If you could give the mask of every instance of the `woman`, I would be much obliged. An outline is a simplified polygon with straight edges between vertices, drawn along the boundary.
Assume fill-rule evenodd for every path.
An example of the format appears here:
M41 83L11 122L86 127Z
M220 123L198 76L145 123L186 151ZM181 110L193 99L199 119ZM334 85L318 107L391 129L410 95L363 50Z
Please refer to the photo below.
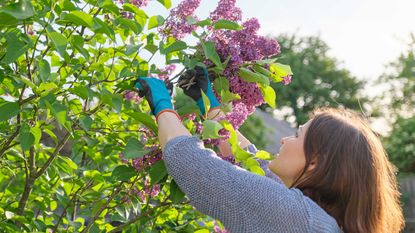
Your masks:
M159 128L159 140L163 149L164 159L169 173L190 199L192 204L200 211L220 220L230 232L335 232L358 233L397 233L403 228L403 219L393 166L388 160L379 140L363 120L350 112L330 109L317 112L310 121L300 127L296 135L281 139L282 146L278 156L268 164L267 177L255 175L218 158L212 150L204 148L203 143L197 138L192 136L182 124L172 105L170 96L162 81L152 78L138 78L136 86L147 99L157 120ZM196 68L185 73L179 80L179 84L187 95L195 99L202 112L204 111L203 102L200 92L201 88L208 97L213 111L208 112L210 117L217 114L219 103L213 94L206 69ZM253 148L247 139L239 135L241 147ZM222 152L227 149L222 144ZM196 82L192 84L192 76Z

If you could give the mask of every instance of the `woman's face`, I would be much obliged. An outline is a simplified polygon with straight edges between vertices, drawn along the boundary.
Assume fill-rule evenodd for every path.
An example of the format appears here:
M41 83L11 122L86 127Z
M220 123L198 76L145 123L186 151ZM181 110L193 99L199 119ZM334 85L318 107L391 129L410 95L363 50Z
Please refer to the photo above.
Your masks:
M274 160L269 163L268 168L274 173L284 182L287 187L290 187L297 178L297 177L302 171L305 166L306 161L303 147L305 135L311 122L312 121L308 121L307 123L299 127L295 135L287 137L281 139L281 145L279 153L276 156ZM314 168L314 164L312 163L309 168L310 169Z

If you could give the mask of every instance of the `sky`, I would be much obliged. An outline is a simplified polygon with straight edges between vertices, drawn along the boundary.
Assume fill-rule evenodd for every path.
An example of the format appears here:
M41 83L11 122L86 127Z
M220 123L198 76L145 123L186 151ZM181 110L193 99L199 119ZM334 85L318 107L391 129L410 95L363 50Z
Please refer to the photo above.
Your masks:
M244 19L256 17L261 24L260 35L277 35L283 33L294 33L305 36L318 35L326 42L331 49L329 54L339 60L341 65L357 77L361 79L372 79L380 75L384 70L385 65L397 58L399 54L405 51L410 38L410 32L415 33L415 0L308 0L237 0L237 6L242 9ZM218 0L203 0L196 14L202 18L207 16L217 5ZM181 0L173 0L173 6L177 5Z

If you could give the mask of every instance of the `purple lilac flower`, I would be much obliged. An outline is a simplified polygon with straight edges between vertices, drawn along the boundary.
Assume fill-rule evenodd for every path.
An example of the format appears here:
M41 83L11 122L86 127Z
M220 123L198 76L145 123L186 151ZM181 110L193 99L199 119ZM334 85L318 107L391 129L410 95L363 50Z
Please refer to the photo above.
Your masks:
M284 85L287 85L291 83L292 79L292 76L290 75L283 77L283 80L280 82Z
M246 82L238 77L239 76L230 76L229 79L230 87L232 92L235 93L239 94L241 98L238 102L242 101L245 105L256 106L257 106L263 103L263 97L261 92L256 83L252 83Z
M140 190L136 190L136 192L135 192L140 198L143 202L146 201L146 198L149 197L151 198L156 196L159 194L160 190L160 186L159 184L153 185L151 188L150 183L148 178L146 178L142 189Z
M214 224L213 231L215 233L230 233L225 229L221 230L221 229L217 222L215 221L214 220Z
M280 52L280 47L277 41L263 37L257 34L260 25L257 19L253 18L245 21L242 24L243 29L239 31L221 30L212 31L212 36L208 39L214 42L218 53L222 61L226 60L229 56L230 58L227 68L222 72L229 80L231 91L240 95L242 99L233 101L233 111L227 115L227 119L231 122L234 128L238 128L255 109L258 106L264 102L262 93L256 83L248 83L239 78L239 69L241 65L247 62L255 60L260 60L266 57L279 54ZM229 1L221 0L219 4L234 4L234 1Z
M138 7L143 7L147 6L148 2L148 0L129 0L128 2ZM123 4L127 1L123 0L118 0L119 5L120 4Z
M125 91L124 94L124 98L128 101L136 101L134 102L138 103L143 99L138 95L139 94L133 91Z
M206 144L207 144L215 146L219 145L220 143L228 140L230 136L230 135L229 131L225 129L220 129L218 133L221 138L213 139L207 139L203 140L205 145Z
M240 21L242 17L242 14L241 9L235 6L236 0L220 0L218 3L217 7L214 11L210 13L210 19L214 22L220 19L224 19L232 21Z
M133 13L125 11L121 11L121 14L124 18L131 19L133 18Z
M232 124L235 129L238 129L248 117L251 111L250 112L250 107L240 101L235 101L233 104L233 108L232 112L228 113L226 116L226 117L231 124Z
M147 6L148 2L148 0L130 0L130 3L138 7L143 7Z
M191 25L187 22L187 18L191 16L197 19L198 18L194 15L194 12L198 7L200 3L200 0L183 0L177 7L172 9L168 18L165 23L164 27L160 29L160 32L165 35L170 35L177 39L181 39L182 38L196 29L198 25Z
M169 78L172 73L173 73L176 68L177 67L173 64L169 65L168 64L165 68L161 69L160 70L160 74L157 75L158 78L162 80L170 79Z

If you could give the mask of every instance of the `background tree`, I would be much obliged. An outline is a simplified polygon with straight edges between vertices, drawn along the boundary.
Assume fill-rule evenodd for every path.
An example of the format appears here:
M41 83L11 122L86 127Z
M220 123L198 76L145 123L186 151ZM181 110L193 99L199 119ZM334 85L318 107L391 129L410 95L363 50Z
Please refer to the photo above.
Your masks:
M348 70L341 68L338 61L335 58L328 56L329 48L323 40L315 36L300 37L295 35L281 35L277 37L280 44L283 55L279 61L290 65L294 74L290 88L284 88L280 83L272 85L278 95L277 102L277 109L281 109L282 106L286 106L292 109L296 124L302 124L307 121L309 112L316 107L333 106L342 106L360 111L360 106L359 102L365 102L366 98L362 97L360 93L364 83L352 76ZM288 113L283 116L289 117L291 113Z
M415 113L415 59L415 34L410 34L410 41L407 46L407 50L401 54L398 58L387 66L385 73L378 78L378 86L384 90L381 95L375 98L376 105L379 107L377 111L386 116L388 121L392 123L396 120L401 117L407 118L413 116ZM388 108L384 108L384 106L388 106Z
M378 80L384 90L381 95L376 97L374 101L377 107L376 111L379 111L379 116L384 118L387 122L391 123L392 129L389 135L384 138L385 146L390 158L398 168L400 173L415 173L415 84L415 36L411 34L411 40L408 44L407 50L401 54L398 58L387 66L385 72Z

